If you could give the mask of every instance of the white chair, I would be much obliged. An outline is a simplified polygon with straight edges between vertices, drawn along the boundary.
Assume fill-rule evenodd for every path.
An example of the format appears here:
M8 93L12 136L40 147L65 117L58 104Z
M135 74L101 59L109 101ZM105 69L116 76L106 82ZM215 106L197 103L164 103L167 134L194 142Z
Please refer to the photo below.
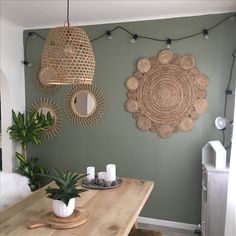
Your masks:
M0 211L1 211L11 206L21 200L30 195L31 193L30 187L28 185L28 178L15 173L12 173L0 172Z

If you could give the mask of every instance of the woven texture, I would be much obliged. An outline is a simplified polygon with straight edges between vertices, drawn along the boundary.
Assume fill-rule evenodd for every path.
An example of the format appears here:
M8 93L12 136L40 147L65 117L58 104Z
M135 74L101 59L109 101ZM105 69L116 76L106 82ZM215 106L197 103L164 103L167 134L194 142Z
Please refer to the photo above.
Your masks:
M58 85L47 85L47 86L41 83L41 82L39 78L40 73L41 69L41 63L38 63L36 66L33 76L33 79L37 88L38 88L44 92L51 94L57 90L57 89L61 87Z
M55 102L54 100L45 98L40 98L36 100L35 100L30 109L28 110L31 112L40 112L45 109L47 110L45 111L50 111L51 114L54 118L54 123L51 128L42 130L41 134L44 139L47 139L53 137L57 134L60 133L62 124L62 112L60 108ZM45 113L44 115L46 115Z
M91 44L87 35L85 31L78 27L58 27L51 30L47 39L42 56L41 63L40 80L43 85L58 84L69 84L78 83L91 84L94 76L95 66L95 60L93 50Z
M189 131L193 129L195 120L199 119L199 114L206 111L208 106L206 98L207 93L206 89L208 85L208 77L200 72L199 71L195 64L195 58L189 54L181 56L168 50L163 50L158 55L145 60L142 58L137 64L137 70L132 76L127 79L126 84L128 91L128 99L126 103L126 109L133 114L133 118L136 120L138 128L143 131L149 130L156 133L162 138L166 138L179 131ZM145 66L145 70L139 65L144 65L143 64L151 66Z
M75 85L71 87L69 91L65 94L64 99L64 110L68 117L72 122L73 124L78 125L84 127L86 127L94 125L101 119L104 114L105 110L105 98L103 93L101 89L93 84L93 85L86 85L80 84L82 85ZM85 90L90 91L94 96L96 101L96 107L95 111L91 113L92 114L86 117L80 116L74 112L73 108L71 106L74 95L81 90Z

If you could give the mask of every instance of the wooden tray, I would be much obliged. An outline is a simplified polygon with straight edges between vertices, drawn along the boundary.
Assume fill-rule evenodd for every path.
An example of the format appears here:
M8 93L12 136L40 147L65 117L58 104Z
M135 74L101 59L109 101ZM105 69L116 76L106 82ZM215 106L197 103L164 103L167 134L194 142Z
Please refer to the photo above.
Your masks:
M96 184L92 184L83 182L83 179L82 182L82 186L86 188L101 190L103 190L115 188L119 186L120 186L123 181L122 178L118 177L117 176L117 180L118 184L116 185L110 186L108 187L100 186Z
M34 223L29 224L27 227L28 229L32 229L40 227L50 227L56 229L68 229L77 227L87 222L88 220L89 212L82 208L76 208L74 212L71 216L63 218L55 216L53 213L47 214L45 218L40 222Z
M76 208L73 213L73 214L67 217L60 217L56 216L53 212L49 215L49 219L55 222L60 223L70 223L76 221L78 221L81 216L81 211L84 211L80 208L81 209L77 208Z

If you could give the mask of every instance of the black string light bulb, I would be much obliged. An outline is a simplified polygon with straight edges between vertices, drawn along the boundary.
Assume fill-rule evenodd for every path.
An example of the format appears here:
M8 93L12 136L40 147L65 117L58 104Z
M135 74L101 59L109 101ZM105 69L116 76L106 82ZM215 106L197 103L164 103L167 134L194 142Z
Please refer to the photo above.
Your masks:
M25 66L30 67L33 65L29 63L29 62L25 60L22 62Z
M172 41L169 37L166 41L167 47L169 50L171 47Z
M207 29L203 29L203 31L202 32L206 40L207 39L208 41L209 37L208 34L208 30Z
M138 35L136 34L134 34L131 40L131 44L132 42L133 44L137 42L136 41L138 37Z
M111 31L106 31L107 38L110 40L112 39L112 36Z

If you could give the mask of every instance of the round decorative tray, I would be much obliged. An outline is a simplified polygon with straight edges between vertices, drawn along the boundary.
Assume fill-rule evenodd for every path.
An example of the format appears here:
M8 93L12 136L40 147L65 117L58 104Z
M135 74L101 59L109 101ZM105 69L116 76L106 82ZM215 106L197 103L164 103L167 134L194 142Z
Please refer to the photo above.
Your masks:
M98 180L96 179L89 182L88 182L86 178L82 180L82 186L87 188L94 189L103 190L115 188L119 186L120 186L123 181L122 178L118 177L117 178L115 182L114 180L111 184L110 182L110 186L105 186L106 181L104 181L99 184L97 182Z

